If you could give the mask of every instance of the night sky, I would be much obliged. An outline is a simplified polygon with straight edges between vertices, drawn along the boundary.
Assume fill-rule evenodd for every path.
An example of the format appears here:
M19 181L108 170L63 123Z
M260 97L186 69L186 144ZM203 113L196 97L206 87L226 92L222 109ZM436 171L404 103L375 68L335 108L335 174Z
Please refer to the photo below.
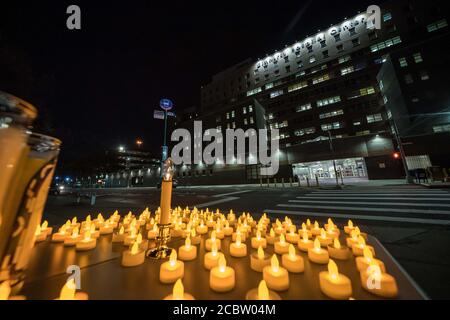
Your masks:
M137 137L143 138L145 147L157 154L162 138L162 121L153 119L153 110L158 108L159 98L171 97L179 114L185 108L199 105L201 85L207 83L212 75L249 57L256 59L303 38L342 20L363 10L370 4L382 2L373 0L321 1L298 0L294 1L158 1L56 1L2 1L0 5L0 89L17 95L36 105L40 113L35 129L60 138L63 142L60 165L65 165L87 154L116 147L120 144L132 145ZM82 13L82 31L71 31L66 28L66 8L71 4L80 5Z

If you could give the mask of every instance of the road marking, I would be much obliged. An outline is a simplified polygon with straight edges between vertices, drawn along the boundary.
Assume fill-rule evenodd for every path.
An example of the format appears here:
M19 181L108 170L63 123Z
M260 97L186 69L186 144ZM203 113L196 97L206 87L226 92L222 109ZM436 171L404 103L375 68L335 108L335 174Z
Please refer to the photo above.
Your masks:
M368 196L390 196L388 195L397 196L426 196L445 197L449 197L450 199L450 194L430 194L410 193L400 193L402 194L394 193L329 193L323 194L315 193L311 193L310 196L313 196L318 197L331 195L333 196L344 195L352 195L357 196L355 195Z
M364 199L371 200L401 200L422 201L450 201L450 197L449 199L429 198L419 198L397 197L350 197L342 196L344 197L332 196L317 197L305 196L300 196L295 198L300 199L331 199L356 200L360 200Z
M225 198L213 201L200 204L194 205L193 206L193 207L202 208L208 207L214 205L231 201L233 201L241 198L237 197L228 197L226 198Z
M270 209L266 209L262 212L268 213L283 214L290 215L288 214L310 217L320 217L333 218L352 219L374 221L400 222L423 224L442 225L446 226L450 225L450 220L432 219L409 218L399 217L360 215L337 214L327 213L312 212L298 211L274 210Z
M212 197L216 198L218 197L222 197L231 195L240 194L251 192L253 191L251 190L247 190L245 191L239 191L228 193L213 195Z
M319 203L325 204L323 203L334 204L343 204L366 205L389 206L400 206L423 207L428 207L431 205L427 203L422 203L400 202L391 202L387 203L358 201L326 201L322 200L318 201L310 200L288 200L288 202L297 203ZM434 204L435 207L443 207L450 208L450 204Z
M409 213L429 214L433 214L450 215L450 211L437 210L415 209L406 209L384 208L373 208L363 207L335 206L305 205L282 204L278 204L275 206L279 207L300 208L318 209L337 210L360 211L386 212Z

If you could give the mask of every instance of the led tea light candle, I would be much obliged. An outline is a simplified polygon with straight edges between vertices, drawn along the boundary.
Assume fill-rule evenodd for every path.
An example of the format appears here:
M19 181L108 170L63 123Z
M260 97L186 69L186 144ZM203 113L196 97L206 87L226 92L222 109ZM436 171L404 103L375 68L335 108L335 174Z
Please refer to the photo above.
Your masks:
M295 226L293 225L291 226L290 227L290 232L288 233L286 233L286 239L288 243L294 244L298 243L300 237L299 234L297 234L295 230Z
M176 250L172 249L169 259L169 261L163 263L160 267L160 281L163 283L172 283L176 282L176 280L184 277L184 264L181 260L177 260L177 255Z
M216 238L221 240L224 239L225 235L223 229L221 227L220 223L218 223L217 222L215 232L216 234Z
M106 220L102 225L99 230L101 236L102 235L108 235L113 233L114 229L113 224L111 224L109 220Z
M311 231L310 231L305 223L302 223L302 227L300 231L299 229L299 235L301 235L303 236L304 233L306 233L309 239L310 237L311 239L312 235Z
M349 248L345 246L341 246L340 242L338 238L334 238L333 243L333 245L328 245L328 252L330 257L334 259L341 260L346 260L350 258L350 252Z
M204 226L204 222L202 219L200 225L198 225L196 229L197 233L199 233L201 235L206 234L208 232L208 228L205 224Z
M359 236L358 239L358 243L354 244L352 247L352 251L355 256L363 256L363 252L366 247L370 249L370 252L371 250L374 257L375 255L375 251L373 247L366 244L365 239L361 236Z
M269 235L266 235L266 239L268 244L272 244L273 245L277 239L275 232L273 228L272 227L269 233Z
M164 300L195 300L193 296L189 294L184 292L184 287L182 282L181 279L178 279L174 285L172 294L164 298Z
M311 232L313 236L317 236L321 235L321 233L323 229L321 228L320 227L318 222L316 221L315 220L314 225L311 229Z
M153 229L154 225L155 227L155 219L152 217L149 222L149 223L146 224L146 230L150 230Z
M78 223L78 221L77 217L73 217L75 218L72 218L71 223L71 227L73 228L78 227L78 228L80 227L80 223Z
M286 232L286 231L279 220L277 218L276 222L275 233L277 235L285 234Z
M348 247L351 248L353 247L353 245L358 243L359 234L357 229L350 231L350 237L347 238L346 241Z
M154 224L151 230L148 231L147 238L150 240L155 240L159 233L159 230L156 224Z
M231 256L236 257L245 257L247 254L247 248L246 244L241 243L241 236L239 235L237 235L236 240L236 242L230 244L229 252Z
M315 238L318 239L322 247L326 247L332 243L333 241L333 239L328 237L325 230L323 229L321 229L321 235Z
M91 238L90 230L89 230L84 233L84 238L76 243L76 250L79 251L86 251L94 249L96 246L96 240L95 238Z
M68 234L68 232L66 232L67 227L65 226L67 225L63 225L58 231L58 232L53 234L52 237L52 242L63 242L67 236Z
M327 228L326 229L326 236L331 239L334 239L339 237L340 233L339 229L334 225L328 224Z
M396 281L394 277L386 273L382 273L380 266L373 262L372 262L366 271L362 271L360 274L361 282L363 288L373 294L385 298L394 298L398 296L398 289Z
M79 228L77 227L76 226L73 230L71 235L66 237L64 241L64 246L75 246L77 242L79 242L82 238L83 237L79 235Z
M265 249L267 246L267 241L266 239L261 237L261 232L258 230L256 233L256 237L252 237L251 242L251 244L252 248L256 249L260 247L260 246Z
M231 236L233 233L233 229L230 225L229 221L226 221L225 223L225 227L223 229L224 235L227 236Z
M363 254L362 258L361 256L356 257L355 262L356 260L356 266L359 271L362 272L366 271L368 267L372 264L378 265L380 268L381 272L385 273L386 271L384 263L380 260L374 258L371 250L366 246L363 250Z
M302 239L298 241L298 245L297 243L299 249L304 252L308 252L309 249L314 247L314 245L313 241L308 238L308 233L306 232L305 231L302 235Z
M125 236L123 244L126 246L128 246L130 245L136 240L137 236L137 230L134 228L132 228L129 235Z
M309 260L315 263L320 264L327 264L329 260L329 254L327 250L321 248L320 242L319 241L317 237L314 242L314 247L309 249L308 250L308 256Z
M132 243L134 244L135 242L137 243L140 250L146 251L148 248L148 241L143 239L143 237L141 233L140 232L137 236L136 241Z
M197 256L197 247L192 245L191 246L191 241L190 237L187 237L185 241L185 245L184 245L179 248L178 255L180 260L185 261L189 261L194 260Z
M250 261L251 269L258 272L262 272L264 268L264 267L269 266L271 262L270 259L270 255L264 252L263 248L264 247L260 246L257 251L250 256Z
M72 277L71 279L67 281L60 292L60 293L59 297L55 300L88 300L88 294L83 292L76 292L76 286L75 281Z
M212 231L211 234L211 238L207 239L205 243L205 250L210 251L211 251L212 247L212 244L215 243L219 251L221 248L221 240L217 239L216 238L215 231Z
M284 268L279 266L279 262L276 255L273 255L271 259L271 265L264 267L263 272L263 278L266 282L268 287L269 288L276 291L284 291L288 289L290 284L289 281L289 276L288 271Z
M289 246L289 253L285 254L282 255L282 266L292 273L300 273L304 271L304 263L303 258L299 255L296 254L295 248L291 243Z
M281 298L276 292L269 290L265 281L266 280L263 280L259 283L258 288L250 290L246 295L246 300L281 300Z
M132 267L140 265L144 263L145 259L145 251L140 249L138 241L135 241L130 250L127 250L122 253L122 266L127 267Z
M53 230L53 228L48 226L48 221L45 220L42 224L41 227L41 232L43 232L47 234L47 236L51 235Z
M115 243L122 243L124 241L125 235L125 231L124 226L121 226L121 227L118 233L113 234L112 242Z
M209 220L207 222L207 227L210 228L214 228L215 226L215 220L214 222L213 217L212 214L209 218Z
M241 241L246 241L247 236L247 232L244 230L243 232L242 226L240 227L238 226L236 230L237 231L232 234L232 241L236 241L237 236L240 235L241 239Z
M198 235L195 229L193 228L191 231L190 237L191 241L192 246L193 245L196 245L200 244L201 240L201 235Z
M348 222L346 226L344 226L344 232L347 234L349 234L355 229L353 224L352 220L348 220Z
M36 243L40 242L45 241L47 237L47 233L46 232L42 232L41 226L39 225L37 225L35 233L35 241Z
M221 255L218 262L218 266L211 269L210 274L210 287L213 291L220 292L227 292L233 289L235 285L235 272L232 268L227 266L225 256Z
M289 249L289 243L286 242L284 234L281 234L280 237L279 241L275 242L274 245L274 249L275 253L280 254L288 253Z
M333 299L345 300L350 298L352 294L352 289L351 282L349 278L341 274L339 274L337 265L334 261L330 259L328 265L328 271L323 271L319 273L319 281L321 290L324 294Z
M218 249L216 244L215 243L212 245L212 249L211 252L207 252L204 256L204 267L209 270L218 265L218 262L221 255L223 255L222 253L218 252Z

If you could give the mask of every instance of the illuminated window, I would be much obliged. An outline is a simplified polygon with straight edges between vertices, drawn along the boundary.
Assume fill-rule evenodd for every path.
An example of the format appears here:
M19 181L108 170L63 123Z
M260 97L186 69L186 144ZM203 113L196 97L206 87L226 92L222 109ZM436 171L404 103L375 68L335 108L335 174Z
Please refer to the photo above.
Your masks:
M314 83L312 84L317 84L325 81L330 79L329 76L329 74L325 74L319 77L313 78L312 82Z
M333 111L330 112L322 113L319 116L320 119L328 118L333 117L344 114L343 110L341 109Z
M309 59L309 63L313 63L316 62L316 57L315 56L311 56Z
M268 82L265 86L265 89L269 89L273 87L273 82L269 83Z
M386 12L383 16L383 20L384 22L388 21L392 19L392 16L390 12Z
M311 103L309 103L307 104L301 105L296 107L296 112L300 112L312 109Z
M331 98L322 99L317 101L317 106L320 107L325 106L336 103L341 101L341 97L339 96L329 97Z
M394 45L400 44L402 41L399 35L396 37L392 38L378 43L373 45L370 47L371 51L372 52L376 52L383 49L387 48Z
M341 75L343 76L351 73L354 72L354 67L352 66L348 66L350 67L342 68L341 71Z
M308 127L310 128L306 128L293 131L295 136L300 136L312 134L316 132L316 131L315 127Z
M248 123L247 118L244 118L244 125L247 125Z
M428 71L422 70L420 73L421 80L425 81L430 79L429 74L426 72Z
M283 90L276 90L278 91L274 91L270 93L270 98L275 98L283 94Z
M254 106L250 105L248 107L248 112L251 113L253 112L253 107Z
M296 91L297 90L307 87L308 85L306 81L301 81L303 82L297 83L288 87L288 92Z
M247 91L247 96L250 96L258 93L262 91L261 87L258 87L252 90Z
M351 56L349 55L345 55L347 56L343 56L338 59L338 63L341 64L347 62L351 60Z
M370 87L363 88L352 94L348 97L349 100L368 95L376 93L375 92L374 86L373 88L372 86Z
M443 19L428 25L427 28L428 32L433 32L448 26L447 20L445 19Z
M254 118L252 117L250 117L250 124L254 124Z
M438 125L437 126L433 126L433 130L435 133L444 132L450 132L450 123L446 124Z
M326 131L339 129L343 127L343 124L339 122L333 122L335 123L323 124L321 126L322 131Z
M367 122L367 123L371 123L378 122L383 120L381 113L377 113L377 114L368 115L366 116Z
M402 57L403 58L399 58L399 61L400 67L404 68L402 67L407 67L408 65L406 58Z
M270 120L274 119L273 113L271 113L268 115L268 119Z
M245 115L247 112L247 108L245 107L243 107L243 112L241 112Z
M419 63L423 62L423 57L422 59L421 53L415 53L413 56L415 63Z

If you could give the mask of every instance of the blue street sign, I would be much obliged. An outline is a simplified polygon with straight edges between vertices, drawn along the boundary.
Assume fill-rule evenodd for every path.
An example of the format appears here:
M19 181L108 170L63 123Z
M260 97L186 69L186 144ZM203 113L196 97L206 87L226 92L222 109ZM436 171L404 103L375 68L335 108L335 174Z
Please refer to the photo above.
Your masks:
M172 109L173 107L173 102L171 100L167 99L161 99L160 102L160 106L162 109L167 111Z

